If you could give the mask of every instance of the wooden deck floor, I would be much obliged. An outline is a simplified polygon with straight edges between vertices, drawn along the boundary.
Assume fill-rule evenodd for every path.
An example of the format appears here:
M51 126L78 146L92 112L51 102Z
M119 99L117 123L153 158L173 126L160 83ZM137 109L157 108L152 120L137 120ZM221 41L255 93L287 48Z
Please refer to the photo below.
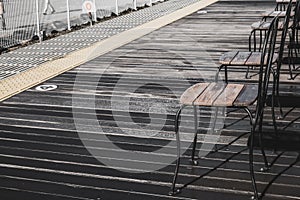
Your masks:
M216 70L218 58L225 51L236 49L247 49L250 24L260 18L260 12L274 7L273 1L244 1L222 0L206 8L204 12L195 13L111 52L50 80L45 83L58 85L58 89L45 92L38 91L34 88L13 97L0 104L0 191L1 199L93 199L101 200L108 199L174 199L239 200L250 199L252 190L248 169L248 154L246 148L246 137L239 140L226 151L211 154L199 160L199 165L191 168L188 161L189 149L185 154L180 171L179 183L183 184L210 170L208 175L188 186L179 195L172 197L168 195L174 170L174 163L176 150L174 144L174 115L179 106L178 97L190 85L200 81L211 80ZM297 163L278 178L266 192L265 200L300 199L300 167ZM225 143L240 135L249 131L249 123L242 111L231 111L223 124L222 118L218 123L224 128L218 140L219 144ZM269 181L293 162L295 158L295 154L284 154L269 173L257 173L259 190L263 191ZM184 146L188 147L192 139L193 127L191 110L187 109L183 114L181 131ZM207 140L204 135L210 127L210 118L211 110L201 110L200 127L199 131L200 141ZM287 92L299 91L300 78L290 82L284 74L281 89ZM234 68L229 75L232 81L247 81L254 82L255 78L248 80L244 79L245 68ZM295 109L281 124L287 124L289 120L298 117L300 110ZM255 158L256 172L262 165L261 155L257 153ZM290 128L299 131L299 123L295 122ZM270 113L267 110L267 121L271 126ZM268 152L269 157L275 159L275 154ZM199 147L204 148L199 141Z

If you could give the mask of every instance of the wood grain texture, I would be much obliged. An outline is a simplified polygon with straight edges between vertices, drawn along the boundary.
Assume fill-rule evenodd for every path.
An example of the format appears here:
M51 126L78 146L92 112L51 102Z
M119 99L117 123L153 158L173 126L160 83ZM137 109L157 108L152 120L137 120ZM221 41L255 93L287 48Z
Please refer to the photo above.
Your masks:
M277 17L285 17L286 13L286 11L278 11L272 10L274 11L267 11L262 14L262 17L268 17L272 18Z
M180 99L180 103L186 105L193 105L195 100L198 98L207 87L210 84L208 83L199 83L197 84L196 84L187 89L182 95Z
M211 106L213 103L223 91L226 86L224 83L210 83L210 84L194 102L194 105L203 106Z
M223 54L222 55L219 60L219 63L222 64L226 65L230 64L233 59L238 55L239 51L235 51L231 52L227 52Z
M235 100L233 105L236 106L248 106L252 104L256 101L258 93L258 85L245 85L243 89L240 93L239 96L237 96L236 100Z
M244 87L244 85L242 84L227 84L225 88L215 101L214 101L212 105L215 106L233 106L236 99L240 94L240 93Z
M261 62L261 54L263 53L259 52L252 52L251 54L245 63L245 65L254 66L259 66Z
M230 65L245 65L246 62L251 54L251 52L239 52L235 57L230 63Z

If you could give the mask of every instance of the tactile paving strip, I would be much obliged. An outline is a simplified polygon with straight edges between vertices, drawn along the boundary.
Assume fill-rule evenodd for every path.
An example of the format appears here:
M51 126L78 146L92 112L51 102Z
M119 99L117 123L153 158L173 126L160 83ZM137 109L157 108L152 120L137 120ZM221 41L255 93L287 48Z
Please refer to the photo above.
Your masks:
M144 9L100 23L94 26L51 39L40 44L35 44L0 56L1 61L0 82L0 100L2 101L18 93L58 75L94 58L117 48L181 18L213 3L218 0L171 0L161 4ZM28 59L25 55L38 58L36 59Z

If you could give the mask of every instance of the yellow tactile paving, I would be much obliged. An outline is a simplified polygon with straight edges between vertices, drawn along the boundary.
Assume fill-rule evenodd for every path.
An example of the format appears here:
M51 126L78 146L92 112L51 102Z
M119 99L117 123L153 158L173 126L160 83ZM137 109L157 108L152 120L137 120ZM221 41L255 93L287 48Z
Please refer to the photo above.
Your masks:
M56 76L76 67L92 59L122 46L151 32L184 17L197 11L209 5L218 1L219 0L201 0L196 3L159 18L149 22L142 25L120 33L102 41L96 43L88 47L71 53L62 58L47 62L38 66L2 80L0 80L0 102L8 98L25 90L41 83Z

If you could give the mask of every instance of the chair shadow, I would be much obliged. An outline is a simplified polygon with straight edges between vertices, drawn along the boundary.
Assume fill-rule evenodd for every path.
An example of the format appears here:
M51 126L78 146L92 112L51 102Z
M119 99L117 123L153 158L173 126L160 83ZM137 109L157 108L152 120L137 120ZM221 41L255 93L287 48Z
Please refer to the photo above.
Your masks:
M283 174L291 168L298 162L300 161L300 153L298 153L298 155L295 161L292 163L287 167L280 172L270 181L262 192L261 194L261 198L263 198L266 194L268 190L277 179ZM275 163L278 158L283 154L283 152L272 161L271 166Z
M236 156L249 149L247 148L243 148L243 149L235 153L234 153L219 164L206 172L197 177L190 181L184 184L180 187L177 188L181 190L183 189L197 181L213 172L228 162ZM215 152L213 151L208 154L209 155ZM225 146L227 146L226 144ZM218 150L220 150L219 148Z

